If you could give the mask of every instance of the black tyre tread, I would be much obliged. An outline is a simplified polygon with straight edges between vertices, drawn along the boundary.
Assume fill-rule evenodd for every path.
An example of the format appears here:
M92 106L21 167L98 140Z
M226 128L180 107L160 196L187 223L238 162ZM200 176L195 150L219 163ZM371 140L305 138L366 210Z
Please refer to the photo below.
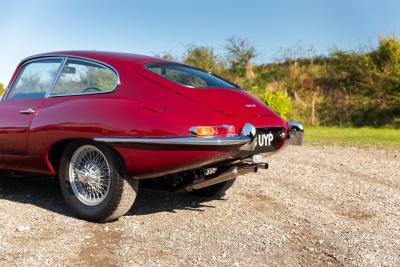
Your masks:
M220 196L220 197L224 196L226 191L233 185L236 179L231 179L233 180L230 180L220 183L207 187L200 189L191 191L190 193L196 196L203 197Z
M120 192L119 197L118 196L119 201L115 202L114 206L110 208L110 212L111 214L107 217L100 221L105 222L109 222L117 220L120 217L127 213L131 208L132 207L137 195L138 190L138 186L139 184L137 180L129 179L122 178L120 182L121 182L120 188L121 188Z

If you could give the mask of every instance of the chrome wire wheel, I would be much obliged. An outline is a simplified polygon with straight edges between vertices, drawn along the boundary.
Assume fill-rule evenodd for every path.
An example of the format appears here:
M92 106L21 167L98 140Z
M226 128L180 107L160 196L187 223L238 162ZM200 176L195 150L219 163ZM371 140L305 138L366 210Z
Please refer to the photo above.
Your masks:
M109 193L110 187L111 172L109 164L106 157L100 149L92 145L83 145L76 149L76 150L72 155L69 166L69 181L72 189L76 197L84 204L90 206L95 206L103 202Z

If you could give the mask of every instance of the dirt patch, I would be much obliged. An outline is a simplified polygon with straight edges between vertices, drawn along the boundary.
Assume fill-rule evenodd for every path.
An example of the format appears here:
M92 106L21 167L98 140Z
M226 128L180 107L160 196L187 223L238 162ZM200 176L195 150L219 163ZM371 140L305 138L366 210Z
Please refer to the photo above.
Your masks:
M91 266L118 266L118 259L117 255L122 235L120 229L115 227L107 224L103 225L98 225L89 223L85 225L85 231L86 235L84 236L85 240L81 247L76 261L76 265Z

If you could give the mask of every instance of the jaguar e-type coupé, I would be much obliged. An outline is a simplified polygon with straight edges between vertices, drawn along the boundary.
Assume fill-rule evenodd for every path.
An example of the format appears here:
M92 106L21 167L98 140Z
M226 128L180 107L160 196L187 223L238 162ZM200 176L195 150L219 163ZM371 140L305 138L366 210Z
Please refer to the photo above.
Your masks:
M303 137L303 126L296 122L287 122L264 104L236 85L213 74L197 68L169 60L132 54L81 51L43 54L24 59L16 70L0 102L0 169L2 173L18 173L48 175L59 177L62 192L68 205L76 215L87 220L102 222L116 220L130 209L135 199L140 181L144 183L153 181L175 191L188 191L195 195L206 196L221 194L230 187L239 175L268 166L260 155L267 155L282 149L286 143L301 144Z

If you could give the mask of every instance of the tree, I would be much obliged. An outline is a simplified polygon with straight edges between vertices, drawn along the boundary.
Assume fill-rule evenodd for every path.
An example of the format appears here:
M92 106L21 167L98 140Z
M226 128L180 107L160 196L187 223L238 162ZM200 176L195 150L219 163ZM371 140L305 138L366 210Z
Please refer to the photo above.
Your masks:
M310 64L313 65L314 63L315 54L316 52L313 46L309 46L304 44L301 42L297 42L296 44L289 48L282 48L278 54L278 57L274 60L278 62L288 63L296 68L299 67L299 63L302 61L306 63L306 64Z
M0 83L0 97L2 95L4 91L4 87L2 83Z
M220 61L213 48L205 46L197 46L193 45L188 47L183 57L183 62L187 64L192 65L197 67L220 75L224 67L222 62Z
M174 56L169 52L161 52L163 53L158 54L160 53L154 53L153 55L156 57L165 59L170 60L176 60L175 56Z
M228 61L232 70L238 74L242 76L245 72L247 78L253 78L254 74L252 70L251 60L255 58L257 55L256 49L254 47L246 38L242 38L235 36L231 36L233 37L228 38L226 42L225 48L227 52L228 56Z

